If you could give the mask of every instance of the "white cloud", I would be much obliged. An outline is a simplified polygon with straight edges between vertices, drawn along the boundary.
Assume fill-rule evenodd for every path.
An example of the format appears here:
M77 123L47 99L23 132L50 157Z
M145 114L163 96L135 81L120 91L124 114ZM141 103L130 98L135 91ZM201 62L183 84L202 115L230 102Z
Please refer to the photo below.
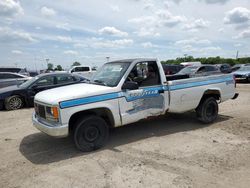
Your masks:
M153 8L154 6L154 4L150 2L147 2L144 6L143 8L147 10Z
M12 18L12 17L20 15L24 13L19 1L9 0L1 0L0 3L0 15L1 17Z
M133 18L128 20L128 22L136 24L153 24L155 22L155 18L152 16L143 16L141 17Z
M69 43L73 41L71 37L67 36L58 36L57 35L56 40L64 43Z
M83 48L88 47L88 45L83 43L76 43L72 46L74 46L74 48Z
M229 24L236 24L245 23L249 21L250 21L250 10L246 9L248 8L241 7L237 7L233 9L227 12L226 11L226 16L224 18L224 23Z
M121 11L119 7L120 6L114 5L110 5L111 10L115 12L120 12Z
M191 45L186 45L182 47L182 51L186 53L199 53L208 54L206 53L211 52L220 51L221 49L221 47L217 46L211 46L205 47L199 48L201 47L197 48L196 48Z
M28 42L33 42L38 41L32 37L29 33L21 31L13 30L11 28L5 27L0 27L0 41L7 42L21 41Z
M114 27L105 27L103 28L98 31L100 34L114 35L112 36L124 37L128 36L128 33L126 32L121 31L117 29Z
M201 17L201 19L197 19L194 21L190 23L184 25L184 29L193 30L202 29L207 28L210 24L210 22L202 19Z
M92 43L91 41L89 45L94 48L122 48L126 46L132 45L135 42L131 39L127 39L113 40L108 40L98 39L94 38Z
M68 23L60 23L62 24L58 24L57 23L56 28L61 29L68 31L71 31L71 28L70 28Z
M175 44L176 45L189 45L193 44L202 45L206 45L211 44L211 41L207 39L203 39L193 38L192 39L188 39L176 41Z
M176 16L172 14L172 13L167 10L160 10L156 12L156 16L157 14L156 22L158 19L158 23L161 25L168 27L173 27L187 20L186 19L184 16Z
M143 27L139 29L140 30L135 32L138 36L143 37L148 37L146 36L153 37L159 37L160 35L160 33L156 32L156 31L153 27L151 28L147 28Z
M155 45L150 42L144 42L146 43L141 43L141 45L145 48L151 48L158 47L158 45Z
M40 9L42 10L40 10L42 15L48 17L55 16L56 15L56 11L54 9L46 7L47 6L45 6Z
M13 50L11 51L14 55L15 54L19 55L23 53L22 51L18 50Z
M208 4L224 4L229 1L231 0L203 0Z
M63 52L64 54L69 55L78 55L78 52L76 51L71 50L67 50Z
M233 38L237 39L241 38L245 39L246 38L250 38L250 28L241 32L236 36Z

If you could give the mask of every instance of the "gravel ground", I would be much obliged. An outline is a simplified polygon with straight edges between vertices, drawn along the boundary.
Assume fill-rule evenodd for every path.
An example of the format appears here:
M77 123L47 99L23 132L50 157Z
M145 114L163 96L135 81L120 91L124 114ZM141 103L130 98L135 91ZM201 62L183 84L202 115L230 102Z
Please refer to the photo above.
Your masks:
M123 127L112 130L110 140L105 148L91 153L82 153L76 150L70 139L55 139L40 132L32 126L31 117L33 109L26 109L8 112L4 111L0 112L0 183L0 187L93 187L204 187L238 187L249 187L250 181L250 85L240 84L237 89L240 94L238 99L220 104L220 117L213 125L203 125L196 121L194 113L173 114Z

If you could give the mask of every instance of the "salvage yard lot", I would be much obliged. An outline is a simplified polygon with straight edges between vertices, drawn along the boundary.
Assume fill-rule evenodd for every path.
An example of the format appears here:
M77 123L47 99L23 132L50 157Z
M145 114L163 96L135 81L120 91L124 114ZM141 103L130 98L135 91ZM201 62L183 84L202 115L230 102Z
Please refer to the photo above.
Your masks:
M107 146L97 151L89 153L82 153L77 150L69 138L58 139L47 136L34 128L31 121L32 108L15 111L0 111L0 187L249 187L250 183L250 84L238 84L237 89L240 94L239 98L234 101L230 100L220 105L219 118L213 125L201 125L195 118L195 113L174 114L133 124L112 130Z

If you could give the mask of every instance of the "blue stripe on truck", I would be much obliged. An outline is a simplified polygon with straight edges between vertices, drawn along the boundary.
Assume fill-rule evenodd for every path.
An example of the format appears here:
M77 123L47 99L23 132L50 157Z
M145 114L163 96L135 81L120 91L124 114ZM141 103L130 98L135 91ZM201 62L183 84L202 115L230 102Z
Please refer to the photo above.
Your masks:
M111 93L95 96L88 97L77 99L70 100L61 102L60 105L61 108L66 108L75 106L88 104L90 103L99 102L107 100L115 99L120 97L120 92L114 92L116 93Z
M76 99L60 102L60 108L66 108L75 106L82 105L109 100L116 99L121 97L125 97L128 102L131 101L139 99L144 98L147 96L145 95L130 97L123 94L125 92L115 92L113 93L103 94L101 95L93 96L82 98ZM233 77L230 76L230 77L223 78L196 82L184 83L160 87L154 87L144 88L146 94L149 91L157 90L157 93L156 91L155 96L159 95L158 91L160 90L158 89L164 88L165 91L169 89L170 91L184 89L188 88L195 87L212 84L221 83L226 82L226 84L233 84ZM153 96L154 92L152 95Z
M225 77L227 78L216 79L203 81L195 82L181 84L171 85L167 86L169 87L171 91L174 90L184 89L188 88L201 86L206 85L220 83L233 81L232 77Z

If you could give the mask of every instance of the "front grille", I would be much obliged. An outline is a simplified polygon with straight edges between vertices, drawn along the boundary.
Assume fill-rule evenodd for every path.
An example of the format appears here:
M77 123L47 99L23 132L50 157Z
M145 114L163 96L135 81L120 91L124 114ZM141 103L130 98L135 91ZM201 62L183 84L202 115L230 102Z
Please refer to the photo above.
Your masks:
M241 75L235 75L235 78L243 78L245 76Z
M40 117L46 119L46 116L45 113L46 115L45 111L45 107L43 105L37 104L36 105L35 109L36 107L36 114Z

